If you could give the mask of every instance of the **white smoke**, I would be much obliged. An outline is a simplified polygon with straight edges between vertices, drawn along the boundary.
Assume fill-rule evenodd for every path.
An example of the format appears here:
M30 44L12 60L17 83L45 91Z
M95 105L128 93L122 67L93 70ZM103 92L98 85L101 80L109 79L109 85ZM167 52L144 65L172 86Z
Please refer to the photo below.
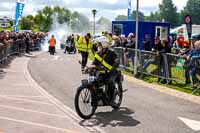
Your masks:
M50 36L54 35L54 37L56 40L56 50L60 50L61 48L61 43L65 43L65 41L67 37L68 36L72 34L72 30L71 29L66 23L62 24L59 24L57 21L57 16L56 14L52 16L53 20L53 23L51 29L48 33L48 37L45 38L45 41L41 46L42 51L48 51L48 46L49 48L48 40L52 37Z

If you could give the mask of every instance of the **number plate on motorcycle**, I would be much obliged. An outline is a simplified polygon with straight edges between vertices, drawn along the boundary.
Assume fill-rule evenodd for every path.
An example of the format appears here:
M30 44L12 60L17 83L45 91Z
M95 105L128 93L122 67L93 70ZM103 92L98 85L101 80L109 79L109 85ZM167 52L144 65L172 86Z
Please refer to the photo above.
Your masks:
M82 82L80 83L84 84L88 84L88 80L86 79L80 81Z

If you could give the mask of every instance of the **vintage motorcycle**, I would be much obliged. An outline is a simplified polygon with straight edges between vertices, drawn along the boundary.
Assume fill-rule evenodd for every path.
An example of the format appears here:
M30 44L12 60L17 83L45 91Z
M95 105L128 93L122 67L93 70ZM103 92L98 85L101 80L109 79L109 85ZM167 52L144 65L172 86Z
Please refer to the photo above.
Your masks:
M87 74L89 74L89 78L81 80L81 85L77 90L75 97L75 109L77 113L81 118L86 119L90 119L94 114L98 106L110 106L114 109L118 109L120 106L122 102L123 92L122 81L123 83L123 75L122 75L120 70L116 70L112 75L107 71L104 73L108 75L101 78L100 74L101 72L100 68L92 67L94 68L88 68L87 66L86 73ZM110 77L111 75L113 78L112 83L109 81Z

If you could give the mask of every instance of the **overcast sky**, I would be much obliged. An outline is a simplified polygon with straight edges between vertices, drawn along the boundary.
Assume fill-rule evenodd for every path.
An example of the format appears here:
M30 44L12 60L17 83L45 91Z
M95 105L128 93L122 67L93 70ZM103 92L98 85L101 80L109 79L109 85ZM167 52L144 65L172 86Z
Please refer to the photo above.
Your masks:
M115 17L120 14L127 15L128 0L25 0L26 3L23 15L31 14L34 15L36 14L37 10L42 9L45 5L51 6L60 5L58 6L63 6L70 9L70 10L77 11L84 14L90 18L91 19L92 19L92 15L91 10L93 9L97 9L97 18L99 18L102 16L104 16L112 20L114 20ZM16 0L0 0L0 17L5 16L13 17L15 13L15 6ZM158 5L163 1L161 0L139 0L140 9L145 15L149 15L151 11L157 11L158 9ZM177 7L179 12L186 4L187 0L173 0L174 3ZM132 9L136 9L136 0L132 0Z

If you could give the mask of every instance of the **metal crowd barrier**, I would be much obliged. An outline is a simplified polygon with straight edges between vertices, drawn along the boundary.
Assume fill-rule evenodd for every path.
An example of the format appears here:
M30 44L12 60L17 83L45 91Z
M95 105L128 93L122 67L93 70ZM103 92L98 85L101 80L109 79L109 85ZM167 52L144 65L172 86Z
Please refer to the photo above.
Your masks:
M16 40L18 41L9 40L6 44L0 45L0 63L3 64L8 58L9 57L16 54L25 53L25 48L26 50L25 42L24 44L23 40ZM32 51L36 50L40 50L40 46L39 42L37 43L32 43L34 42L30 43L30 50Z
M185 59L184 58L174 54L158 54L154 52L139 50L138 51L138 58L137 71L139 74L140 75L139 78L141 78L145 75L153 76L158 78L158 81L162 83L167 84L171 83L173 81L179 84L184 84L185 82L185 67L189 62ZM120 66L124 68L127 68L127 70L131 70L133 73L134 63L135 49L127 49L120 47L115 47L117 48L113 48L120 60Z
M129 49L131 48L126 49L122 47L117 47L113 48L113 49L119 58L120 62L120 67L122 67L127 70L133 72L134 70L134 61L135 53L135 49ZM138 50L138 54L139 56L139 52Z
M12 40L10 40L5 44L0 45L0 63L2 63L7 60L8 57L18 52L16 50L15 51L13 47L14 47Z

